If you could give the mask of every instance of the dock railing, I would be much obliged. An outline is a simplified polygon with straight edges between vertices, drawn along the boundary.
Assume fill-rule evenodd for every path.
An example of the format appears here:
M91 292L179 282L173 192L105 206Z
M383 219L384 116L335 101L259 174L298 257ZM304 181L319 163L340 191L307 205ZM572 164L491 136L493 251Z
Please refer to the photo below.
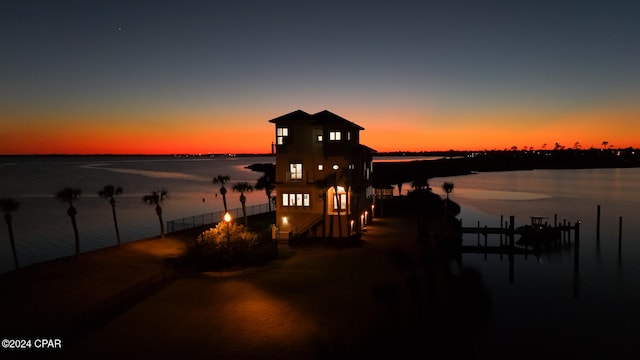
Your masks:
M171 233L207 225L212 225L223 220L225 213L224 211L219 211L208 213L167 221L167 233ZM263 204L255 205L245 207L247 216L255 215L269 212L269 206L268 202ZM242 208L229 209L230 215L234 218L241 218L243 215Z

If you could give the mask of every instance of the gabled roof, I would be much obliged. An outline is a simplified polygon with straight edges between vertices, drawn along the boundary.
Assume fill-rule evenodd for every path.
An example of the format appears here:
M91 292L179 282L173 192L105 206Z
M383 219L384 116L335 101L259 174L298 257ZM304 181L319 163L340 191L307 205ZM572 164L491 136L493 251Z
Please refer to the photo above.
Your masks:
M337 124L346 125L360 130L364 130L364 128L350 121L330 112L327 109L312 115L301 110L297 110L292 112L268 121L274 123L302 121L312 121L313 124L318 125L326 125Z
M378 152L376 150L369 147L365 145L361 144L359 144L360 148L367 152L376 153Z
M310 120L312 116L312 115L309 114L301 110L297 110L292 112L278 117L268 121L272 123L273 123L293 121L306 120Z
M323 125L330 124L344 124L358 129L359 130L364 130L364 128L350 121L328 111L325 110L312 115L313 119L315 120L315 124Z

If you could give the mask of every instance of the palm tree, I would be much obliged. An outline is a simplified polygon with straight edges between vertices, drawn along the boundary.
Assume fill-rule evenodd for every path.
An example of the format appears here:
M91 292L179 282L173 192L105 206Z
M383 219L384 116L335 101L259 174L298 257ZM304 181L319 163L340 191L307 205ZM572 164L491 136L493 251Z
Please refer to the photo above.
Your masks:
M446 194L446 198L449 199L449 194L453 191L454 185L453 183L449 182L444 182L443 185L443 190L444 190Z
M160 191L154 191L151 193L143 196L143 200L146 204L151 206L155 205L155 210L157 215L159 219L160 227L160 237L164 239L165 232L164 223L162 217L162 208L160 205L164 199L168 196L168 193L165 189Z
M99 191L98 195L103 198L108 199L112 208L113 219L116 233L117 243L118 248L121 244L121 240L119 232L116 214L115 203L116 205L115 196L123 193L123 189L121 187L117 187L117 188L112 185L105 185L103 189Z
M412 183L412 187L416 190L430 190L430 189L427 176L420 175L416 175Z
M351 197L353 193L353 173L348 169L339 169L331 172L321 179L316 179L314 183L316 187L322 191L323 207L322 235L326 237L326 221L328 213L328 200L326 195L329 189L333 189L333 205L335 209L337 221L339 239L343 239L342 216L341 210L342 208L342 199L341 195L344 195L346 222L349 224L350 212L353 206ZM333 223L334 215L329 218L329 237L334 238ZM342 186L344 193L340 195L339 190ZM355 205L357 208L358 200L355 197ZM349 233L349 225L347 227Z
M221 185L220 190L220 194L221 194L223 198L223 202L225 213L228 212L226 197L227 190L224 185L224 184L231 179L228 175L217 175L217 176L213 178L212 182L214 183L212 184L219 184Z
M315 186L322 191L323 206L322 223L322 237L327 237L326 230L326 222L328 209L327 198L327 191L329 187L331 187L330 183L330 179L326 178L316 179L314 182Z
M254 190L253 186L252 186L246 182L240 182L233 185L232 190L236 192L240 192L240 201L242 205L242 208L244 220L244 225L247 226L248 220L247 222L246 205L246 196L243 194L246 192L250 192Z
M16 212L19 208L20 204L19 202L11 198L0 198L0 207L4 213L5 221L6 221L9 233L9 237L13 256L16 270L20 269L19 268L19 264L16 249L14 236L13 232L12 221L12 212Z
M339 183L344 177L344 173L341 171L334 171L329 173L326 177L316 181L316 186L322 189L324 194L326 194L327 188L333 188L334 192L334 202L337 214L338 226L338 235L341 240L342 238L342 230L341 207L340 195L338 192ZM333 218L331 218L331 222L330 227L331 237L333 237L332 226L333 228ZM326 202L327 200L325 195L324 199L325 203L323 212L327 210ZM324 236L324 229L323 234Z
M341 176L335 172L334 173L333 179L334 199L335 203L336 201L336 206L338 225L338 229L339 239L342 239L343 235L342 230L342 222L340 210L342 205L339 193L338 192L338 187L339 187L338 183L339 179Z
M271 211L271 203L272 195L271 197L272 192L275 188L275 186L271 181L270 177L265 174L259 178L256 183L254 187L257 190L264 190L266 195L268 199L268 207L270 213Z
M74 233L75 239L75 254L76 260L78 259L80 250L79 247L79 235L76 220L77 210L73 205L73 201L79 197L81 193L81 189L74 189L67 187L55 194L55 198L60 201L64 203L68 203L69 207L66 214L70 217Z

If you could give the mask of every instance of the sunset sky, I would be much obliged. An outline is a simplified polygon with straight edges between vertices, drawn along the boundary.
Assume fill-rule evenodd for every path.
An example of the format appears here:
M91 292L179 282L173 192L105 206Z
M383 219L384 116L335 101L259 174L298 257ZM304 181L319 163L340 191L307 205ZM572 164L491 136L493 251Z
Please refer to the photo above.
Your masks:
M603 140L616 147L640 147L640 0L451 0L429 1L336 0L230 1L206 0L5 0L0 3L0 154L91 153L267 153L276 134L268 120L298 109L311 113L327 109L364 127L360 142L379 151L470 150L555 146L601 147Z

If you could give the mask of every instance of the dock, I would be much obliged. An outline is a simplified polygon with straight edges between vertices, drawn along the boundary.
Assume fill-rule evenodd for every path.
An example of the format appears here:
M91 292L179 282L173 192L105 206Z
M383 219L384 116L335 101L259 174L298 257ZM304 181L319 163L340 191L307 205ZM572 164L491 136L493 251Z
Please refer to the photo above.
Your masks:
M516 245L516 235L523 235L523 231L515 228L514 216L510 216L507 226L495 227L480 226L479 221L476 227L461 227L462 234L477 234L477 240L475 245L465 245L464 240L460 247L460 254L484 254L485 260L489 254L493 254L500 255L500 259L505 254L508 258L509 283L515 282L515 255L522 255L526 258L530 254L538 254L543 250L548 251L561 245L566 243L568 245L572 243L571 235L573 234L574 272L574 278L576 282L574 289L574 297L578 296L579 288L578 284L579 274L580 225L580 220L573 225L565 220L562 224L558 224L556 215L555 214L553 226L544 224L545 229L551 229L552 233L557 234L555 238L544 241L536 245ZM499 243L490 245L488 239L490 235L498 235ZM532 225L541 219L538 216L535 222L532 216ZM500 224L504 224L502 216Z
M516 246L515 239L516 234L522 236L524 232L515 227L515 216L510 216L509 221L505 226L497 227L493 227L481 226L479 221L475 227L461 227L462 234L477 234L477 242L475 246L471 245L463 245L460 250L464 253L498 254L517 253L530 253L529 247L523 246ZM543 224L549 229L558 233L557 239L550 239L549 244L564 243L571 243L573 234L573 243L579 242L580 228L580 220L573 225L565 220L560 225L557 221L557 215L554 215L554 225ZM499 235L499 245L494 246L488 245L488 239L489 235ZM539 221L542 217L532 217L532 219ZM500 224L504 224L503 217L501 217Z

